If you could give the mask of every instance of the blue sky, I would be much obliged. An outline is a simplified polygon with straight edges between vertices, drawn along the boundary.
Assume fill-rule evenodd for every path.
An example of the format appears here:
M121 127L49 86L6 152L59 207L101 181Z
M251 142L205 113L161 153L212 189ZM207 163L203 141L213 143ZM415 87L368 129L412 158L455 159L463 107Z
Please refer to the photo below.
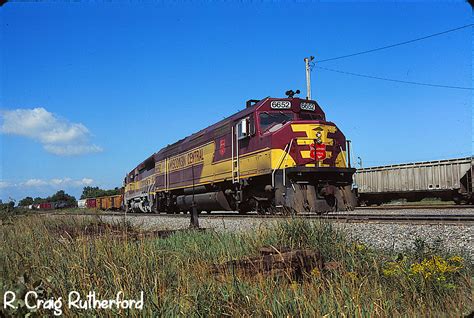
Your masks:
M177 2L152 3L8 3L0 8L0 80L1 136L0 199L49 195L62 188L78 197L84 184L110 188L121 185L124 174L152 153L169 144L243 108L247 99L283 96L287 89L305 89L304 57L312 55L319 59L343 55L429 35L473 22L471 9L466 2L432 3L357 3L255 2L199 4ZM472 91L435 88L380 81L313 69L312 76L313 96L325 110L328 119L336 123L353 143L354 157L361 156L364 166L459 157L472 154ZM472 87L472 28L460 31L382 51L324 63L320 66L351 72L403 80Z

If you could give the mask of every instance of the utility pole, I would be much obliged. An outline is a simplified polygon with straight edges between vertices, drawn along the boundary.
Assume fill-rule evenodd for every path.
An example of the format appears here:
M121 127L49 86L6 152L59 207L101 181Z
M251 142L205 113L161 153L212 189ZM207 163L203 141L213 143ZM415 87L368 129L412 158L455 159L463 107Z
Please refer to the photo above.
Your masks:
M314 60L314 56L310 56L309 58L304 58L306 69L306 77L307 91L307 95L306 99L309 100L311 99L311 82L310 73L311 71L310 62Z

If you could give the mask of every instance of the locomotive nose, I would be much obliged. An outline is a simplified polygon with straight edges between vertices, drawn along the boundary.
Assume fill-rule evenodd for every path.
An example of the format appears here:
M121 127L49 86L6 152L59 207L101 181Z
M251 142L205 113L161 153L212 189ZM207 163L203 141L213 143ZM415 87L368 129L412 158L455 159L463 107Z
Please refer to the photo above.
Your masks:
M291 124L291 128L293 135L295 145L295 149L294 153L297 164L312 167L316 166L321 167L346 167L345 150L345 138L335 125L327 122L323 123L314 123L300 122L296 121Z

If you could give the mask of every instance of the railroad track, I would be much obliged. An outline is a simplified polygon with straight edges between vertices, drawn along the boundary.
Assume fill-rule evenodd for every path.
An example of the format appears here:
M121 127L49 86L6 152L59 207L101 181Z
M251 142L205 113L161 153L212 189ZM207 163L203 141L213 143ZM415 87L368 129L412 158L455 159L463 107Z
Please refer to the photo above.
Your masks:
M292 218L318 220L327 220L345 222L372 222L395 223L437 224L444 223L460 225L474 223L474 214L415 214L373 214L335 213L322 215L310 214L300 214L292 216L278 215L260 215L255 213L243 214L228 212L220 212L209 214L200 214L198 218L203 219L228 218L230 219L243 218L278 219L287 219ZM73 213L63 212L49 213L47 214L60 215L94 216L137 217L168 218L179 218L190 219L190 214L153 214L114 212L107 211L98 213Z
M356 207L356 210L389 210L410 209L437 209L435 210L442 209L474 209L474 205L458 205L449 204L445 205L392 205L370 206L366 206Z
M366 221L394 222L415 223L423 222L428 223L474 223L474 214L470 215L464 214L448 214L444 215L436 214L398 214L394 215L372 214L330 214L326 215L320 216L321 219L326 219L337 220L339 219L347 221L357 221L361 222Z

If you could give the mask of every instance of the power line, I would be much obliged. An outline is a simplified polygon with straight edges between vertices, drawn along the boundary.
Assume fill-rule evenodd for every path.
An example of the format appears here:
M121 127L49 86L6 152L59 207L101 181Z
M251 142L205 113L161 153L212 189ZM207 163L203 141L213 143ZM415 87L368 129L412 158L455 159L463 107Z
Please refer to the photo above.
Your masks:
M466 28L474 26L474 24L469 24L460 27L441 32L415 39L394 44L382 47L364 51L350 54L331 58L315 61L318 63L320 63L334 60L346 58L373 52L390 48L407 44L437 36L456 31Z
M417 85L434 87L443 88L455 89L468 90L473 90L473 88L471 87L461 87L457 86L443 85L427 83L408 81L393 79L379 77L349 72L338 70L333 69L319 66L314 66L317 68L322 69L328 71L344 74L349 75L361 77L381 80L400 83Z

